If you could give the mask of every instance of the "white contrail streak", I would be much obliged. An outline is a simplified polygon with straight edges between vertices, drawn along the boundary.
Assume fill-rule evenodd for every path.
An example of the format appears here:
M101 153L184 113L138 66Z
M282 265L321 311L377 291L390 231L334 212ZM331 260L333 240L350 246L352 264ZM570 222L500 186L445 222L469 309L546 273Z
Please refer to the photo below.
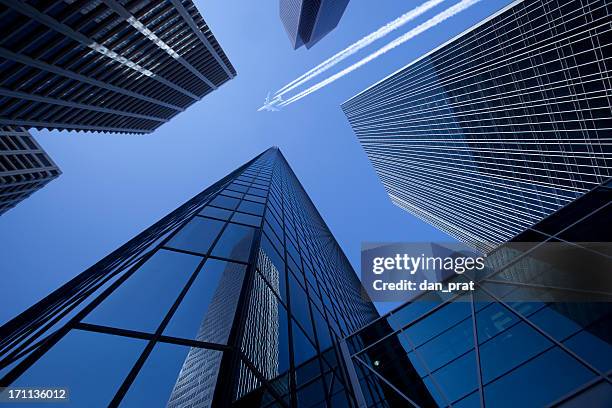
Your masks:
M299 93L279 104L279 106L286 106L318 90L348 74L380 56L404 43L453 16L468 8L480 0L463 0L435 16L429 20L414 28L363 59L339 72Z
M446 0L429 0L415 8L363 38L341 51L326 60L277 91L274 96L281 96L285 94L329 69L338 63L393 31L400 28L404 25Z

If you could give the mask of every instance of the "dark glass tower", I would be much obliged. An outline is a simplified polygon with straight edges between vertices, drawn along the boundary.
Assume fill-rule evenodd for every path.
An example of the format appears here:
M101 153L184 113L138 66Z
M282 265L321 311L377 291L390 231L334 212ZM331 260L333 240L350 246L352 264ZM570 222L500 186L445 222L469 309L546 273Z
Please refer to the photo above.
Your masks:
M50 181L59 176L61 172L57 166L30 134L30 133L21 127L0 126L0 214L5 212L44 186Z
M309 49L337 26L350 0L279 0L279 11L280 17L291 43L292 47L296 49L304 45Z
M543 219L612 176L612 146L610 142L612 87L610 80L612 39L609 22L612 16L612 4L603 0L517 0L498 13L347 101L342 108L394 204L474 247L487 252Z
M612 179L561 209L488 255L486 273L476 279L476 292L441 296L439 292L425 294L375 321L348 339L351 355L357 365L370 372L375 371L398 391L408 396L415 388L390 370L401 358L408 359L439 406L468 407L608 407L612 402L612 387L609 376L612 369L612 303L571 301L567 294L578 291L573 285L560 292L559 287L548 287L539 273L543 255L554 245L569 241L570 257L578 261L569 272L573 275L583 275L590 272L579 261L583 259L602 258L610 265L612 233ZM586 249L581 241L601 242L599 249L591 244ZM516 242L528 242L517 252ZM466 279L459 276L452 279L462 281ZM609 276L609 269L600 271Z
M191 0L120 1L116 0L58 1L0 0L0 25L4 31L0 43L0 125L22 126L39 128L131 133L149 133L235 76L236 72Z
M279 150L273 147L222 179L56 291L0 328L0 386L45 384L69 388L71 402L77 406L166 406L170 407L243 406L354 406L359 399L344 363L341 339L376 318L378 313L364 294L355 272Z

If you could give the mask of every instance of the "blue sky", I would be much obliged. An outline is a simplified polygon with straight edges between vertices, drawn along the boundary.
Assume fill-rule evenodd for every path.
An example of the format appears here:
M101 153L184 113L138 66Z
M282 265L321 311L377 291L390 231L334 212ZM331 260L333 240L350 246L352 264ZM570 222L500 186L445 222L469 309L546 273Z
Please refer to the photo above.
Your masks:
M63 175L1 217L0 273L4 280L0 288L0 324L27 308L208 186L271 145L278 145L358 272L361 241L451 241L448 236L392 205L340 108L342 102L508 4L510 0L485 0L321 90L278 112L256 112L267 92L276 90L343 48L425 1L380 0L376 1L356 0L351 1L338 27L311 49L292 50L279 18L277 1L195 0L196 5L238 72L238 76L149 135L123 135L65 132L31 131L62 170ZM439 6L342 63L328 75L347 66L458 1L447 0ZM380 311L389 310L390 304L379 304Z

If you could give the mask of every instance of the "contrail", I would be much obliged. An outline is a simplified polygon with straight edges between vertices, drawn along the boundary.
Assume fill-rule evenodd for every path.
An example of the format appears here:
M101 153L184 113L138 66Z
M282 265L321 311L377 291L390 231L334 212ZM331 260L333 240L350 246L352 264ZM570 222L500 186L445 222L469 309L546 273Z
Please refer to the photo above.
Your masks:
M274 96L281 96L322 73L338 63L393 31L399 28L446 0L430 0L411 10L404 14L398 18L388 23L377 30L349 46L326 60L277 91Z
M406 42L427 30L439 24L449 18L465 10L476 3L481 0L463 0L435 16L404 34L373 53L354 64L335 74L303 91L280 103L278 106L286 106L320 89L357 69L389 51Z

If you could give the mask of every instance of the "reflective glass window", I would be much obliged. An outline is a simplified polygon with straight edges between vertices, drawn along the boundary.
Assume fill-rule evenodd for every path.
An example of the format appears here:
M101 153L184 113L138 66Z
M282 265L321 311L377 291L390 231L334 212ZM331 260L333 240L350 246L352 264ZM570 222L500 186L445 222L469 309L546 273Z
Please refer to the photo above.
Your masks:
M210 404L215 386L222 353L221 351L193 348L171 344L157 343L120 404L123 407L166 407L170 399L176 402L180 400L182 404L196 403L206 406Z
M289 273L289 281L291 305L291 313L307 332L311 339L314 339L314 335L311 322L308 298L304 290L297 282L292 273Z
M229 219L232 213L232 212L228 210L215 207L206 206L199 214L202 215L225 220Z
M255 230L250 227L234 224L229 224L223 232L212 252L213 255L234 260L242 261L246 262L249 258L250 250Z
M475 355L474 351L472 351L433 373L434 376L444 391L446 396L452 401L459 399L475 390L478 386Z
M249 201L242 201L239 206L238 209L239 211L253 214L257 215L262 216L264 211L265 206L262 204Z
M45 354L29 369L10 385L14 387L31 387L36 386L65 388L69 390L69 405L79 407L107 407L146 345L144 340L78 330L72 330Z
M558 348L554 348L530 361L485 387L485 403L489 406L512 408L522 406L545 406L572 391L593 378L594 374L567 354Z
M239 212L235 212L233 218L232 216L232 221L235 222L249 225L257 227L259 227L261 223L261 217L256 216Z
M603 372L609 371L612 367L612 346L606 341L587 330L584 330L564 341L564 344L582 358ZM609 327L604 332L599 330L600 335L609 337L612 332ZM599 332L594 330L595 333Z
M482 373L484 382L488 382L540 352L552 344L545 338L525 323L521 322L487 342L480 346L481 364Z
M84 320L89 323L140 331L154 333L194 271L202 259L196 256L164 250L159 250L87 316Z
M212 200L210 204L219 207L231 210L234 210L237 206L239 202L240 201L236 198L219 195L214 199Z
M292 325L292 331L294 351L294 362L296 366L299 365L308 360L316 355L316 351L314 345L308 339L302 330L298 326L293 320Z
M167 247L185 250L202 254L206 254L224 225L223 221L200 217L195 217L176 234L166 245Z
M176 310L164 331L164 335L193 339L201 341L225 344L228 338L242 286L245 270L244 265L212 259L208 259Z

